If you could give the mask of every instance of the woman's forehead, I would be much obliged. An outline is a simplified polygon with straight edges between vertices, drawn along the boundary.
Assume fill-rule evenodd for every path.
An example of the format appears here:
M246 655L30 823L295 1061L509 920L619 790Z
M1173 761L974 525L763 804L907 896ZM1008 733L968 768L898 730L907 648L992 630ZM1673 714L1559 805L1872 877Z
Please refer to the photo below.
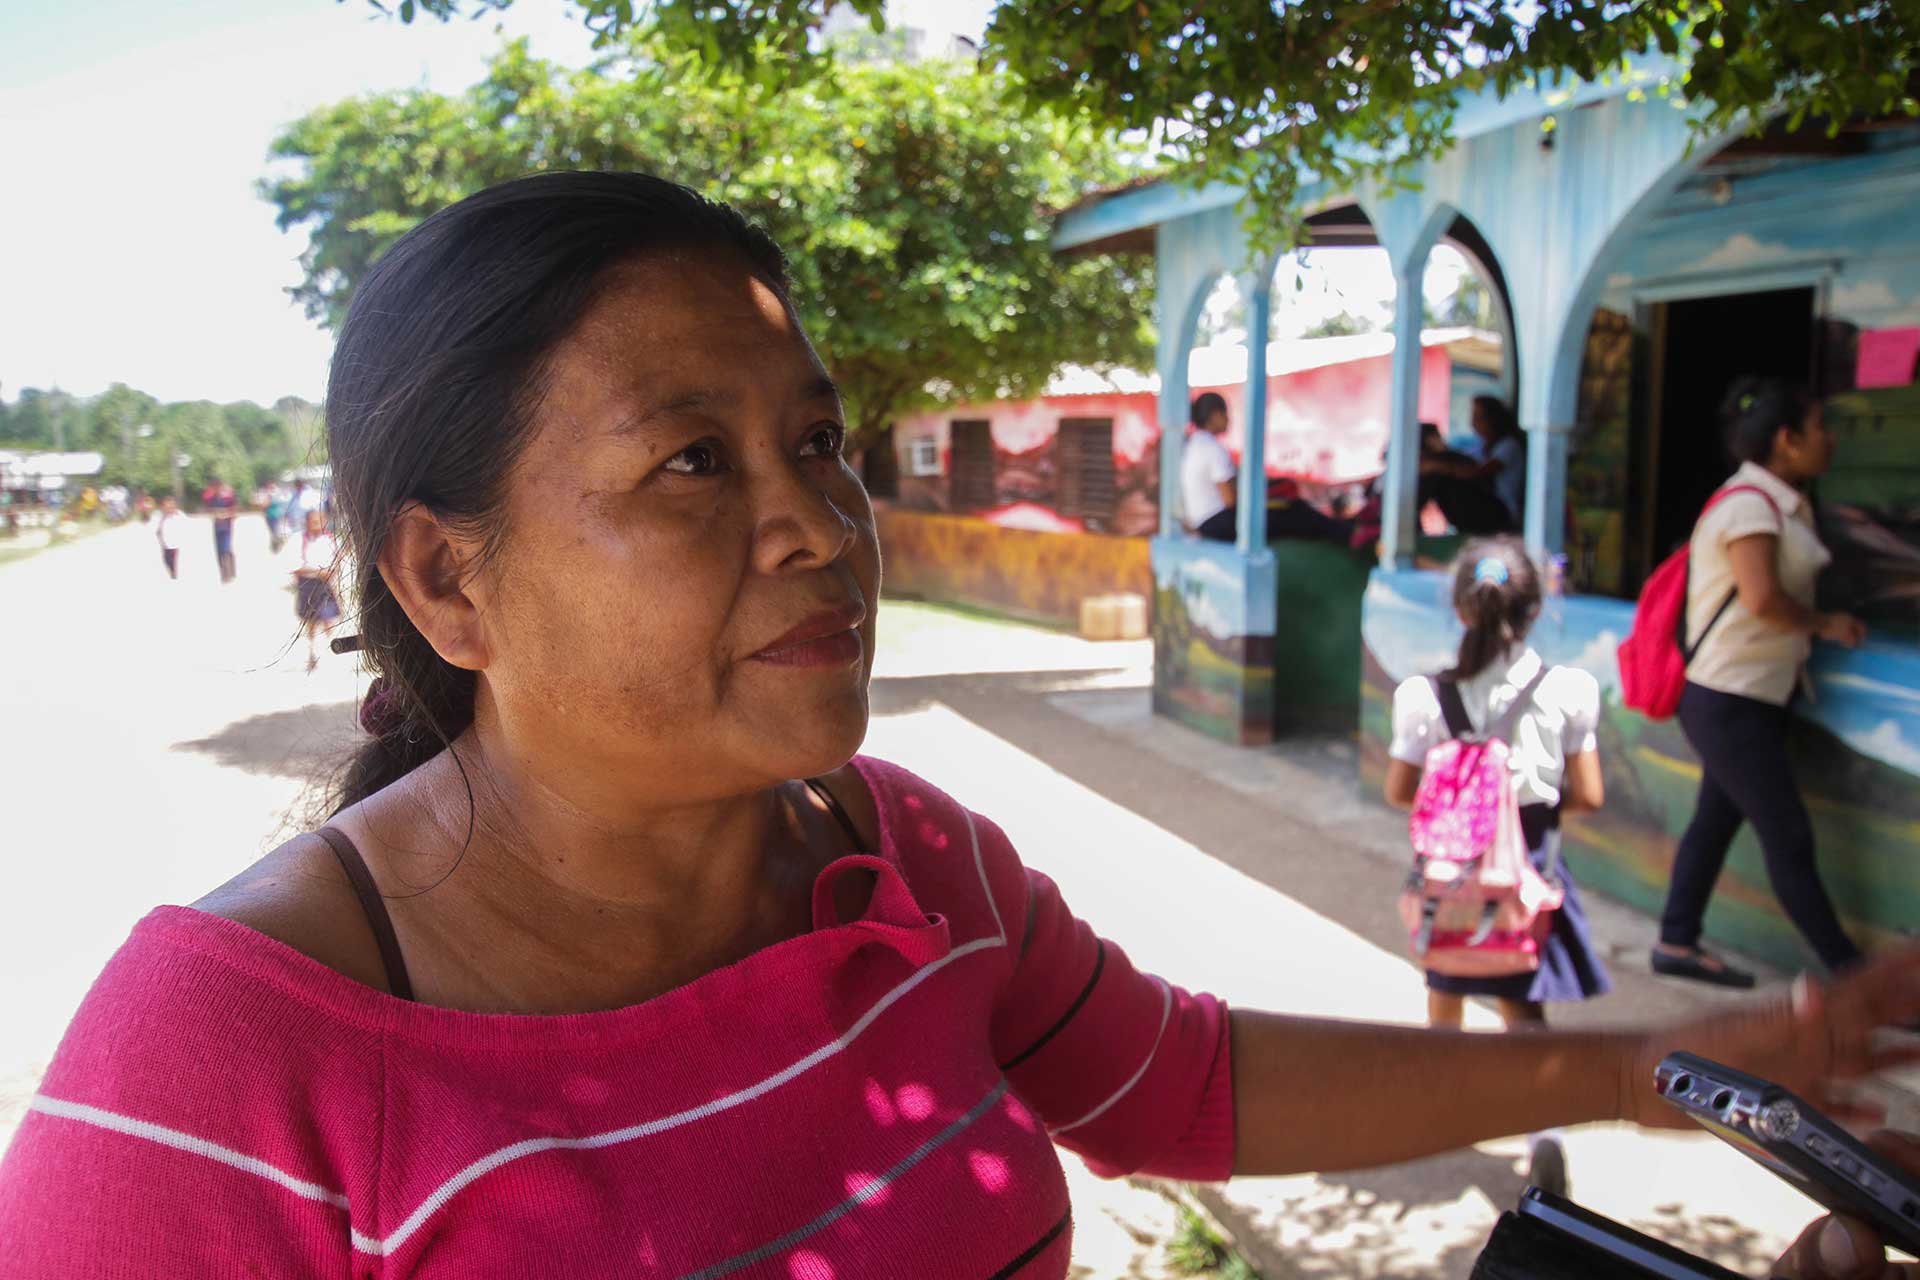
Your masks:
M712 250L650 255L615 266L579 324L554 352L547 400L567 403L567 418L603 430L633 419L636 412L686 398L730 399L748 391L785 399L816 398L827 375L784 297L739 254Z

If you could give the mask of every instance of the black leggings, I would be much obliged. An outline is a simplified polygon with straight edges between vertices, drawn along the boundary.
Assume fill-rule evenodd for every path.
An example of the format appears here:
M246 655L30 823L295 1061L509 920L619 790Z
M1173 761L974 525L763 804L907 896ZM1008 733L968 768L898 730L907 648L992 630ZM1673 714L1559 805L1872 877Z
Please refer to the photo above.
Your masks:
M1694 816L1679 844L1661 925L1662 942L1687 948L1697 945L1706 908L1731 843L1744 819L1752 824L1761 843L1771 886L1782 908L1827 968L1836 972L1859 964L1863 956L1844 930L1818 877L1811 820L1796 785L1786 747L1788 709L1754 699L1710 690L1690 682L1685 686L1678 713L1681 727L1702 763L1702 779Z

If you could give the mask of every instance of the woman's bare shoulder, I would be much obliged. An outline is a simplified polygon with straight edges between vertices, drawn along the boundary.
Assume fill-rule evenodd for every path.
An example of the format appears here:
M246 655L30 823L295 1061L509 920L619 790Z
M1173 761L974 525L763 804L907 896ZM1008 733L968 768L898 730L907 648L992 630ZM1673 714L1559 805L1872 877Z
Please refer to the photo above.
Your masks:
M387 990L384 968L373 935L346 873L324 840L308 832L284 843L221 886L191 904L195 909L239 923L290 947L352 979L381 990Z

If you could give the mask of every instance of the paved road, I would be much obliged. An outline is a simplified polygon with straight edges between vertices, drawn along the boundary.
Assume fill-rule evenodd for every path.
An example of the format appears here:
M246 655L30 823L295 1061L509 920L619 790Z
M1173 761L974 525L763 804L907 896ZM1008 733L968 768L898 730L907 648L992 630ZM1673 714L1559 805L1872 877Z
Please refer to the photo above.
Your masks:
M189 534L180 582L166 580L149 529L133 525L0 569L0 821L7 874L0 911L0 1137L4 1142L85 987L134 922L155 903L188 901L235 872L301 822L303 791L353 746L357 668L333 657L306 675L288 588L292 548L275 561L255 516L239 524L239 582L218 584L206 525ZM1418 976L1396 948L1390 908L1398 834L1391 819L1355 795L1350 763L1321 745L1288 753L1234 752L1145 714L1146 645L1104 645L917 608L883 610L871 750L917 770L1002 822L1030 862L1054 875L1077 910L1151 969L1243 1004L1340 1016L1417 1021L1424 1005ZM1520 1144L1507 1141L1402 1169L1238 1183L1219 1208L1252 1234L1269 1276L1461 1278L1495 1214L1518 1193ZM1576 1192L1593 1205L1754 1271L1812 1212L1803 1199L1706 1138L1646 1136L1599 1126L1570 1136ZM1151 1240L1172 1221L1155 1198L1074 1171L1082 1276L1158 1275ZM1621 997L1581 1016L1616 1020L1685 1014L1697 1001L1627 969ZM1625 958L1644 945L1639 918L1599 907Z

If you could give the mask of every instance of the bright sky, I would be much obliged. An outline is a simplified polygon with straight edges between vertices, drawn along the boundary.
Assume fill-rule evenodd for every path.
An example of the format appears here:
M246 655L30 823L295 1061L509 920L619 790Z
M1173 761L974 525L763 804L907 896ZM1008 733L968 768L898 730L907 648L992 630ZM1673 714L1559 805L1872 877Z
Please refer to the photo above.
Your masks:
M351 95L416 85L453 93L477 80L500 34L529 36L535 54L574 64L590 58L588 35L567 0L520 0L503 16L444 25L427 19L408 27L379 17L363 0L0 0L0 355L0 397L12 401L23 386L58 387L89 396L120 380L166 400L271 401L289 393L320 400L332 340L287 299L306 237L277 231L271 207L253 192L279 127L317 106ZM979 36L993 0L902 0L891 7L899 24Z

